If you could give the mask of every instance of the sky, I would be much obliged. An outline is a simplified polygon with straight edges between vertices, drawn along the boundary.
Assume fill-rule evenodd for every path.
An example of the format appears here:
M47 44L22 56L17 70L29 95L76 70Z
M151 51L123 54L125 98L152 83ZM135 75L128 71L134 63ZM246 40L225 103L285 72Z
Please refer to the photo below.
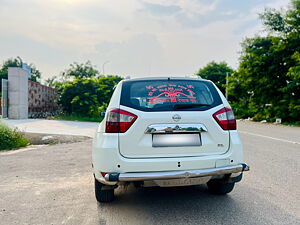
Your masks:
M43 80L58 75L73 62L83 63L89 60L95 65L99 72L107 74L135 77L164 76L185 76L194 74L201 67L212 61L220 62L225 60L232 68L237 68L241 48L240 43L247 37L252 37L256 34L262 34L263 30L258 15L266 6L278 9L288 6L289 0L0 0L0 64L8 58L19 56L26 62L33 63L42 73Z

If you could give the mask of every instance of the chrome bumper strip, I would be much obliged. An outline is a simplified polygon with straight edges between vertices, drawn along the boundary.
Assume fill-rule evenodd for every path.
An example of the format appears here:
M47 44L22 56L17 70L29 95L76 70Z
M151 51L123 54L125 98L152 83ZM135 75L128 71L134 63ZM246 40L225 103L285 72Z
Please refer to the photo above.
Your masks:
M172 133L194 133L207 132L207 128L202 124L153 124L149 126L148 126L144 133L147 134L153 134Z
M171 179L186 178L203 177L208 176L221 175L241 172L250 170L248 165L243 163L244 164L240 164L236 165L217 168L206 169L196 170L172 171L164 172L155 172L133 173L120 173L122 174L116 173L106 174L104 178L105 178L106 181L137 181L158 180Z

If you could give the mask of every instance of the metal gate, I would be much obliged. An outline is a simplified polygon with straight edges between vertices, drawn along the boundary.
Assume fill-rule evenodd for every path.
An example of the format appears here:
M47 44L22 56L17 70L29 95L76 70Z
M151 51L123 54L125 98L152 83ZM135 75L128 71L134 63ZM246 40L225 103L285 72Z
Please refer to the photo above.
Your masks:
M2 111L2 118L7 118L8 116L8 80L4 79L2 79L2 96L1 101L2 105L1 103Z

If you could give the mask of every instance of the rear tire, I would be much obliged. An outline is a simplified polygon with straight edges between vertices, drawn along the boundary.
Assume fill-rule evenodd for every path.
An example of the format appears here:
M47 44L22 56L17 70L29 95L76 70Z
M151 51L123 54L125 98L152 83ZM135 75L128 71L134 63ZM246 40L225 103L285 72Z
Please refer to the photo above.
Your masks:
M235 183L223 183L219 181L212 180L207 183L208 189L210 193L220 195L224 195L231 192L233 190Z
M108 189L104 189L103 191L103 187L107 186L101 183L95 179L95 196L98 202L104 203L105 202L112 202L114 199L114 188Z

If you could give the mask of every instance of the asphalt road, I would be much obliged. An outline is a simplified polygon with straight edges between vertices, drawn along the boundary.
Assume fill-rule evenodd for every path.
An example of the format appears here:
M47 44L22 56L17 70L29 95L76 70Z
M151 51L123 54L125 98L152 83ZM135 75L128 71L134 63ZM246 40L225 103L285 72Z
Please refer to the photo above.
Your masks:
M300 142L300 128L288 127L246 122L239 122L239 129L244 143L245 153L245 161L251 165L251 171L245 174L243 181L237 185L234 191L226 196L215 196L208 193L205 185L192 187L170 188L152 188L136 189L132 187L125 189L116 189L116 200L112 203L98 205L94 197L93 180L90 163L91 155L91 141L79 143L47 146L24 150L20 150L0 153L0 225L21 224L90 224L94 225L129 224L219 224L300 224L300 184L299 180Z

